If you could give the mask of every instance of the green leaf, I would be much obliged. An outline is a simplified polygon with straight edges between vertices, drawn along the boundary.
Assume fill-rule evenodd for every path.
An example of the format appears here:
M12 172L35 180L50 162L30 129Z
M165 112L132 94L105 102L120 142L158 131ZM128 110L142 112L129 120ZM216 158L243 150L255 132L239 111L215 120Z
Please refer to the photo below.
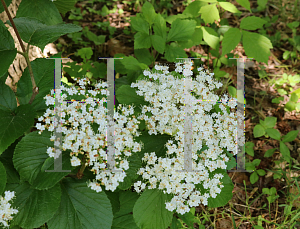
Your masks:
M141 104L146 105L147 103L144 99L144 97L136 94L136 92L134 88L133 88L129 85L123 85L115 92L116 96L116 100L117 99L119 103L129 105L139 106Z
M76 0L57 0L55 1L54 2L55 6L56 6L60 13L64 15L71 10L75 8Z
M224 35L222 42L222 54L224 55L228 53L234 49L237 46L241 39L241 33L239 29L235 28L230 28Z
M149 23L150 27L152 25L156 17L156 14L154 8L152 4L148 2L145 2L142 8L143 15L148 23Z
M134 49L134 52L135 56L140 63L143 63L149 66L152 63L153 59L153 55L152 57L148 49Z
M271 157L277 149L278 148L272 148L274 149L270 149L265 152L264 157Z
M200 28L196 28L194 33L193 34L191 39L193 43L193 45L198 45L202 42L203 34L202 29Z
M232 199L233 196L232 191L234 186L231 179L228 175L227 173L223 173L223 177L224 176L220 181L224 186L221 190L221 193L217 194L216 198L211 198L213 197L208 198L208 207L213 208L224 206L228 203L228 201Z
M285 108L289 111L292 111L296 109L296 103L291 101L289 101L285 104Z
M188 58L187 54L186 53L183 49L178 47L178 45L174 42L172 42L169 46L167 43L165 50L165 58L170 62L175 62L176 60L176 58Z
M258 124L254 127L253 131L254 137L257 138L263 136L265 134L265 130L262 125Z
M294 87L296 84L300 82L300 75L296 75L298 74L294 75L289 75L288 78L290 85ZM298 98L300 97L299 95Z
M281 100L282 101L285 99L283 97L279 97L277 98L272 99L272 103L274 103L279 104Z
M15 147L18 142L18 140L17 140L7 148L0 156L0 160L3 164L5 168L7 177L7 183L18 183L20 182L20 178L19 174L15 168L14 168L12 159L14 152Z
M0 196L1 196L5 189L7 181L7 177L6 170L3 164L0 161L0 178L1 176L0 183Z
M149 35L149 25L147 21L140 16L142 15L138 13L135 17L130 17L131 22L130 26L131 25L136 31L145 33L145 34Z
M249 0L236 0L237 2L238 3L242 6L247 9L252 13Z
M7 7L9 7L10 3L11 5L12 0L4 0L4 2L5 2ZM4 10L4 8L2 4L0 4L0 12L1 14Z
M201 19L203 19L205 23L212 23L216 20L219 20L219 12L216 6L216 4L209 4L211 5L202 6L200 10L201 15Z
M204 40L211 48L216 49L217 49L218 46L220 41L219 42L219 38L217 34L212 28L208 27L203 27L203 26L201 27L203 34L203 38Z
M257 182L259 178L259 177L256 171L254 171L250 176L250 180L251 184L253 184Z
M119 194L120 192L119 191L115 191L113 192L109 190L104 190L104 191L111 203L113 214L118 213L116 212L120 211L120 207Z
M183 14L187 15L191 17L198 17L200 13L200 8L203 6L207 5L207 3L200 1L193 1L195 2L191 2L185 9L182 13Z
M284 136L282 140L282 142L289 142L294 141L297 136L299 132L299 130L293 130L295 131L291 131Z
M164 194L161 190L151 189L152 190L146 189L142 194L135 204L133 210L133 216L136 223L139 227L144 229L163 228L167 228L171 224L173 213L166 209L165 202L172 200L170 194Z
M112 209L111 204L107 196L103 191L98 193L88 187L86 182L84 179L78 180L69 177L62 180L61 185L62 192L60 205L57 211L53 217L47 223L49 229L83 229L87 228L92 229L104 229L111 228L113 217Z
M129 229L127 228L134 229L139 229L135 222L132 214L126 214L128 215L123 215L119 217L113 219L113 223L111 229Z
M15 47L14 41L10 33L7 28L1 20L0 22L0 64L1 62L0 69L0 76L4 75L7 71L9 67L13 62L14 58L15 58L17 53L17 49ZM1 4L0 4L1 6L3 5Z
M16 198L14 200L12 204L12 208L17 208L19 212L14 216L12 222L11 220L11 225L17 225L23 228L36 228L42 225L46 222L53 217L59 206L61 198L61 189L59 184L47 190L37 190L32 188L27 182L24 182L20 184L8 184L6 188L8 190L14 190Z
M269 39L262 35L255 33L244 31L242 31L243 36L242 41L243 39L243 44L245 51L246 55L250 57L252 57L257 60L255 61L267 63L270 55L270 49L273 48L272 44Z
M227 11L234 13L241 13L232 3L228 2L219 2L219 5L224 9Z
M21 4L19 6L17 11L16 18L24 17L28 17L37 19L43 22L44 24L49 25L55 25L63 22L60 14L58 10L53 2L48 0L41 0L37 1L27 0L22 0Z
M36 131L30 133L24 137L22 139L15 148L15 152L13 158L13 162L15 167L19 173L21 177L27 181L35 188L40 190L45 189L51 188L65 176L69 174L69 172L45 172L45 170L53 170L54 158L50 158L47 152L47 147L54 147L54 143L50 141L51 133L45 130L40 134ZM70 162L70 157L67 152L63 152L63 157L62 170L73 170Z
M0 83L0 112L1 110L8 111L14 111L17 107L17 103L16 98L14 93L10 87L3 83Z
M252 163L254 166L258 166L260 164L261 160L259 159L254 159L252 162Z
M151 41L152 45L156 51L157 51L161 54L163 54L165 49L165 43L166 43L164 39L161 37L157 35L151 35Z
M285 145L285 143L281 141L280 144L280 151L284 158L287 162L290 162L290 152L289 148Z
M254 155L254 149L253 151L254 143L252 142L246 142L245 147L245 149L246 153L253 157Z
M278 132L279 134L279 136L280 138L280 133L277 131L279 130L276 131L270 131L272 129L272 130L275 130L273 129L272 128L276 125L276 119L278 118L274 117L269 117L270 118L275 118L275 124L268 123L266 122L267 118L269 118L267 117L265 121L265 124L267 129L266 129L267 131L268 129L271 134L272 134L272 137L268 132L268 131L267 132L268 134L269 135L273 138L273 137L275 133L276 132L276 134L278 138Z
M189 20L177 19L172 23L171 28L168 34L167 42L172 41L184 41L190 39L194 32L196 27L196 21L194 20Z
M135 141L139 142L142 141L143 145L142 149L140 153L142 156L144 153L148 153L155 152L157 157L165 157L166 155L167 148L165 146L166 142L171 139L171 136L166 134L160 135L162 134L154 135L155 134L149 135L148 131L143 131L140 136L136 137L135 136Z
M232 86L228 86L228 90L229 94L233 97L237 97L237 92L236 88Z
M259 176L264 176L266 174L265 170L261 169L260 169L255 172L257 172Z
M113 216L117 218L118 217L128 214L132 212L135 204L139 197L139 195L135 192L133 192L130 190L126 191L121 191L119 192L120 210Z
M246 17L241 20L240 28L243 29L250 30L254 30L262 28L265 23L267 23L268 22L258 17L254 16L249 16L251 17Z
M286 50L283 54L283 59L286 60L288 59L291 53L290 51Z
M14 113L9 110L0 110L0 120L1 124L0 135L0 154L10 145L18 138L23 135L25 131L29 131L28 130L34 123L35 112L33 110L31 105L27 104L28 105L21 105L14 110Z
M291 101L296 103L298 101L298 97L296 93L292 93L290 98L290 102Z
M138 176L137 171L141 168L142 164L141 158L142 156L142 154L138 153L140 154L134 154L132 155L127 159L129 164L129 168L130 169L126 170L126 177L125 177L123 182L120 182L118 188L122 190L126 190L130 188L134 182L135 178L136 180L139 175Z
M266 131L268 135L272 138L276 140L280 140L280 133L277 129L267 128Z
M143 32L137 32L134 36L134 49L150 48L151 46L151 39L149 35Z
M266 117L265 122L264 121L266 128L272 128L276 125L277 119L276 117Z
M166 22L164 18L159 14L157 14L154 22L153 28L155 35L157 35L161 37L165 40L166 40L167 34Z
M44 97L49 94L51 89L53 89L54 81L54 68L55 66L54 61L55 60L51 59L38 58L31 62L32 69L37 87L39 87L39 92L36 96L32 104L33 108L37 111L41 111L44 112L47 108ZM19 100L19 104L27 104L32 96L32 85L28 68L28 66L24 71L22 76L17 84L17 92L16 94Z

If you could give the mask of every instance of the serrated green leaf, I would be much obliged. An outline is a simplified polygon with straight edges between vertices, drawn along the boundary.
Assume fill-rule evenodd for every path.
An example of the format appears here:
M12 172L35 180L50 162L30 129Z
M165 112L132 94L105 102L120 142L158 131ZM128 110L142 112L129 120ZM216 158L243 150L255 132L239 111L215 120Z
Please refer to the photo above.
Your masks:
M171 200L171 194L164 194L161 190L153 189L146 189L142 194L135 204L133 210L133 216L136 223L139 227L144 229L163 228L167 228L171 224L173 213L167 210L164 203Z
M241 20L240 28L243 29L250 30L254 30L262 28L265 23L267 23L268 22L258 17L254 16L249 16L251 17L246 17Z
M201 15L201 19L203 19L205 23L212 23L216 20L219 20L219 12L216 6L216 4L209 4L211 5L202 6L200 10Z
M0 64L1 62L0 69L0 76L4 75L7 71L9 67L13 62L14 58L15 58L17 53L17 49L15 47L14 41L10 33L7 28L1 20L0 22Z
M45 189L51 188L65 176L71 172L45 172L45 170L54 170L54 159L49 157L47 153L47 147L54 147L54 143L50 141L51 134L47 131L43 131L40 136L37 131L30 133L24 137L22 139L15 148L15 152L13 158L13 162L15 167L19 173L21 177L27 181L35 188L40 190ZM70 157L68 153L63 152L62 167L63 170L72 170L70 162Z
M133 211L133 208L135 204L139 197L139 195L135 192L133 192L130 190L127 191L121 191L119 192L120 210L113 216L116 217L116 218L130 213Z
M27 105L21 105L15 109L13 113L9 110L0 110L0 121L1 125L0 132L0 154L10 145L18 138L23 135L25 131L29 131L28 130L34 123L35 112L33 110L31 105L29 104L25 104Z
M58 10L53 2L48 0L41 0L37 1L27 0L22 0L21 4L19 5L18 10L16 16L16 18L25 17L35 18L43 22L44 24L49 25L55 25L63 22L62 18Z
M49 229L59 229L63 228L68 229L83 229L87 228L92 229L104 229L111 228L112 224L113 216L111 204L104 191L98 193L88 187L86 181L82 179L81 180L77 180L68 177L68 178L62 180L61 185L62 193L60 206L55 214L47 223Z
M227 11L234 13L241 13L232 3L228 2L219 2L220 6Z
M149 25L147 21L140 16L142 15L138 13L135 17L130 17L131 23L130 25L137 31L140 32L142 32L149 35Z
M284 142L280 142L280 152L283 156L286 161L289 162L290 162L290 151L288 147L286 146Z
M254 137L257 138L263 136L265 134L265 130L262 125L258 124L254 127L253 131Z
M146 1L143 6L142 9L143 14L146 20L149 24L150 25L152 25L155 19L156 15L154 8L152 4Z
M233 196L232 191L234 186L231 179L228 175L227 173L223 173L223 177L224 176L220 181L225 186L221 189L221 193L217 194L216 198L209 197L208 200L208 207L213 208L224 206L228 203L228 201L232 199Z
M222 42L222 54L224 55L228 53L236 47L241 40L241 37L242 35L239 29L235 28L230 28L224 35Z
M148 66L152 63L153 59L153 55L152 57L148 49L134 49L134 52L135 56L140 63L144 63ZM122 76L120 79L123 78Z
M282 142L289 142L294 141L297 136L299 132L299 130L293 130L295 131L291 131L284 136L282 140Z
M147 34L146 34L143 32L137 32L134 36L134 47L135 49L150 48L151 46L151 37Z
M37 190L32 188L27 182L24 182L20 184L8 184L6 188L8 190L14 190L16 198L13 200L12 207L18 209L18 213L14 216L12 222L11 220L11 225L17 225L23 228L35 228L39 227L52 218L59 206L61 198L61 189L59 184L47 190Z
M176 19L172 24L169 33L168 32L167 42L172 41L183 41L187 40L191 38L194 32L196 27L196 23L195 20L188 20Z
M157 14L154 22L153 28L155 35L161 36L165 41L167 36L166 22L164 18L159 14Z
M172 42L169 46L167 43L165 50L165 58L170 62L175 62L176 60L176 58L188 58L187 54L186 53L182 48L178 47L178 45L174 42Z
M250 180L251 184L253 184L258 181L259 177L256 171L254 171L250 176Z
M242 6L248 10L252 13L249 0L236 0L237 2L238 3Z
M219 44L219 38L215 31L211 28L207 27L201 27L203 33L203 37L204 41L212 48L216 50Z
M16 98L14 93L10 87L3 83L0 83L0 110L9 111L13 112L17 107L17 103Z
M55 6L56 6L60 13L64 15L69 11L75 8L76 0L57 0L55 1L54 2Z
M242 41L243 39L243 44L245 51L246 55L250 57L252 57L257 60L255 61L267 63L270 55L270 49L273 48L272 44L269 39L262 35L255 33L244 31L242 31L243 36Z
M264 157L271 157L273 155L277 148L272 148L274 149L270 149L265 152Z
M129 229L127 228L134 229L139 229L135 222L132 214L126 214L128 215L123 215L119 217L115 218L114 217L113 223L111 229Z
M164 53L166 41L161 37L157 35L152 35L151 38L151 43L155 50L159 52L161 54L163 54Z

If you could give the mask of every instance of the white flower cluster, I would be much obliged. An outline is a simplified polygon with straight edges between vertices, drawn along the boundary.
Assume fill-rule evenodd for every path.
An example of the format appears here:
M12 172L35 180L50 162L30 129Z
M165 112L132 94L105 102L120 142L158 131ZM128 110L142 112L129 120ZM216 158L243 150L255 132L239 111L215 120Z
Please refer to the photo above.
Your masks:
M129 163L127 159L134 152L141 151L141 145L133 140L133 136L139 136L137 130L139 121L134 116L134 110L132 106L125 107L120 104L116 112L114 112L114 118L116 121L114 126L115 150L115 166L118 171L124 169L120 172L106 171L107 157L105 146L107 148L107 109L105 106L106 100L103 96L102 100L93 98L101 92L102 96L107 94L107 83L97 83L94 90L86 90L85 84L89 79L83 79L79 81L80 88L67 88L63 86L61 88L62 91L66 91L69 95L83 94L87 97L85 103L73 100L69 104L65 101L61 101L61 117L63 140L62 149L63 151L70 150L71 162L72 166L78 166L82 164L82 155L86 156L85 166L92 166L91 171L96 175L94 180L88 182L88 186L92 189L98 192L103 191L100 185L104 185L106 190L114 191L126 175L124 171L129 169ZM54 131L55 123L54 124L55 111L48 109L45 114L38 119L40 122L43 121L47 124L36 123L36 128L40 130L39 134L44 130ZM50 157L57 158L62 151L55 152L53 147L49 147L47 152ZM53 97L54 92L52 89L52 96L48 95L45 97L47 106L54 105L55 101ZM94 123L98 124L98 128L95 134L92 127ZM67 98L66 93L61 96L63 100ZM51 140L55 141L55 136L52 134ZM59 146L59 141L53 144ZM81 153L81 159L78 157Z
M8 202L13 199L15 194L14 191L5 191L5 195L3 198L1 195L0 206L0 223L2 223L4 227L9 227L8 221L12 220L13 219L12 214L17 214L19 210L11 208L11 204Z
M177 213L184 214L190 210L185 201L189 198L187 202L190 207L197 206L201 203L207 206L207 198L211 197L214 198L220 193L222 188L224 187L220 181L224 176L220 173L209 177L210 173L219 168L223 169L227 168L226 163L229 159L223 151L223 147L237 155L236 143L237 129L237 116L233 113L228 114L226 107L226 102L231 109L236 107L236 101L228 101L228 96L224 95L219 106L224 114L217 113L209 114L213 107L220 98L212 92L213 89L221 87L222 83L214 81L213 74L207 74L198 68L200 74L191 82L192 98L192 158L193 170L199 170L196 172L176 172L176 170L183 170L184 166L184 132L185 110L184 77L175 77L169 73L167 66L154 66L157 71L164 71L160 74L144 70L144 75L155 80L140 80L136 83L132 83L130 87L138 87L137 94L144 96L146 101L150 102L150 106L143 106L142 113L137 119L145 120L145 122L150 134L169 134L177 141L177 145L170 139L166 145L167 149L167 158L156 157L155 152L145 154L143 160L147 162L146 168L141 168L138 172L147 183L149 189L157 188L162 190L166 193L171 193L175 195L169 203L166 203L166 208L170 211L177 209ZM185 64L182 68L181 63L176 63L176 70L177 74L183 72L183 76L192 76L192 62ZM196 184L202 184L207 191L204 194L194 190ZM206 145L209 148L200 153L196 152ZM143 185L139 182L138 186Z

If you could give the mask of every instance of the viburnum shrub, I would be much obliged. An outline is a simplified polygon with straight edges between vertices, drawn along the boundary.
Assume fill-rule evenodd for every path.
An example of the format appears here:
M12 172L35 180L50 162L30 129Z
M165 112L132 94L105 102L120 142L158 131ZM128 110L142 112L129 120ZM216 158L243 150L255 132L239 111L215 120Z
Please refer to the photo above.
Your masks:
M157 188L168 194L173 194L174 196L170 202L166 203L166 208L170 211L177 210L178 213L183 214L190 211L190 207L194 207L200 204L207 205L209 197L216 198L224 187L221 181L225 174L219 171L225 170L227 167L226 162L230 161L226 154L226 150L236 154L237 118L235 112L229 112L229 107L232 109L236 107L236 101L232 98L228 99L227 94L220 98L212 92L213 89L221 87L222 83L215 81L212 77L214 73L206 74L201 67L197 70L201 73L192 81L193 101L192 106L193 122L192 145L193 170L201 170L197 172L176 172L176 170L182 170L184 165L184 129L185 115L184 104L185 100L184 85L185 77L193 73L191 70L192 62L185 64L183 68L180 63L176 63L176 68L177 76L170 75L167 66L155 66L157 72L153 73L149 71L145 70L143 80L139 80L138 83L132 83L130 87L138 87L137 94L142 96L152 105L148 106L144 105L142 109L142 114L137 118L145 121L150 134L166 134L170 135L174 138L166 143L167 153L165 157L157 157L155 152L149 152L145 154L142 160L146 162L146 166L140 168L138 172L142 176L144 184L140 180L134 184L136 192L140 192L139 186L145 187L147 183L149 189ZM210 115L210 111L214 108L215 101L220 100L223 102L218 106L220 110L218 113L214 112ZM183 75L179 75L182 71Z
M18 213L18 210L16 209L11 208L11 204L8 202L11 201L14 197L15 193L12 191L13 192L7 191L5 191L5 195L3 198L1 195L0 206L0 223L4 224L2 225L6 227L8 227L9 226L8 221L12 220L13 219L12 214L14 214Z
M97 192L102 191L100 184L104 185L107 190L115 191L120 181L124 182L125 172L111 172L105 171L106 166L107 154L106 150L104 149L107 145L107 140L106 136L107 130L107 109L105 106L106 100L104 97L100 100L99 98L93 98L98 94L105 95L109 93L105 88L108 84L105 82L95 84L95 90L88 90L85 84L90 82L88 78L78 79L79 88L74 86L70 88L62 86L61 89L64 94L60 97L64 100L70 95L85 95L87 98L85 102L75 101L68 102L62 100L61 113L62 119L61 119L63 138L63 143L62 147L64 151L70 150L71 165L76 167L80 165L84 166L94 166L90 169L95 175L95 180L87 185ZM133 141L133 136L139 136L137 130L139 121L135 118L134 114L133 106L123 106L119 104L117 112L114 113L115 124L115 144L116 168L127 170L129 166L127 159L133 153L139 152L141 147L139 143ZM42 121L46 124L37 123L36 126L40 134L44 129L54 132L54 122L55 110L48 108L43 116L39 117L38 121ZM54 94L54 90L51 90L51 95L46 95L46 105L54 108L55 101ZM57 153L53 147L48 147L47 152L50 157L58 158L61 151ZM51 142L56 139L54 133L51 137ZM95 125L98 127L95 130ZM100 183L95 182L99 180Z

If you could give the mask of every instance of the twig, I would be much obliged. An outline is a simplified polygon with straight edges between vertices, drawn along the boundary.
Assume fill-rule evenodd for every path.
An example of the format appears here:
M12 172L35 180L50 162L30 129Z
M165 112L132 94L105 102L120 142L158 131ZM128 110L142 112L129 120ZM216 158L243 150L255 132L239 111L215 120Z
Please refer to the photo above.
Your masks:
M29 43L26 50L22 40L18 31L8 9L4 0L1 0L1 2L7 14L11 24L15 32L20 44L23 51L24 52L20 52L18 51L19 54L23 55L27 63L31 79L33 87L33 93L30 99L29 104L33 104L32 103L35 97L39 92L39 88L36 85L32 69L29 58L28 54L29 48Z

